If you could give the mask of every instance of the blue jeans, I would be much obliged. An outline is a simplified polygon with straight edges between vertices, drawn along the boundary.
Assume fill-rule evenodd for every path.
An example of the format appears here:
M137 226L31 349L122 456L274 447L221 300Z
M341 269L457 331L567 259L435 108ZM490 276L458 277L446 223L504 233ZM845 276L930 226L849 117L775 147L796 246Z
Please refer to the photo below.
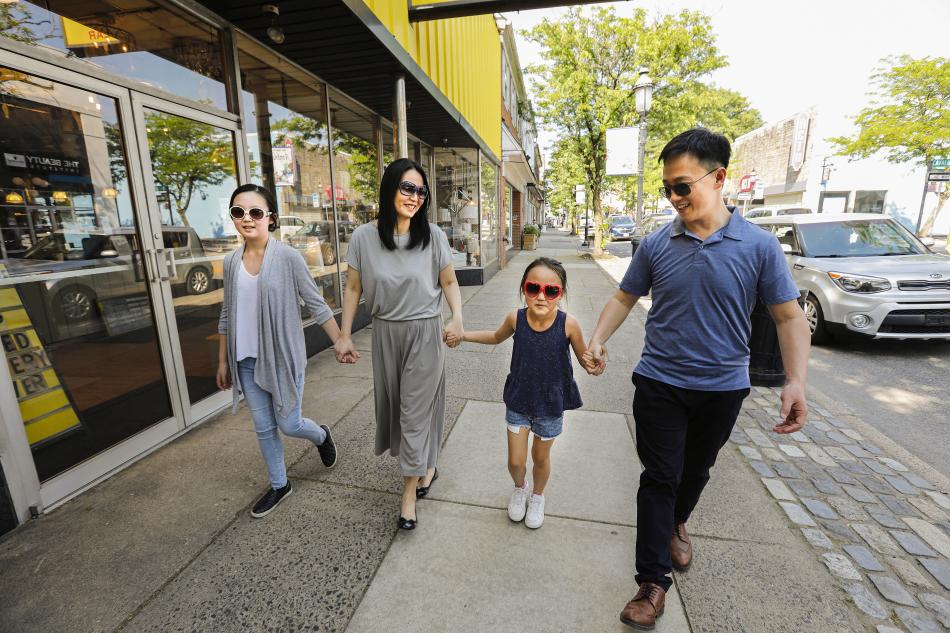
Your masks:
M294 411L285 417L279 416L275 413L271 394L260 387L254 382L254 370L257 358L246 358L238 362L238 369L240 384L253 420L263 458L267 467L272 487L278 489L286 486L287 478L282 441L277 431L278 427L286 436L309 439L315 445L321 445L326 439L326 431L312 420L302 417L301 410L304 376L299 376L296 381L298 397L298 403Z
M517 434L521 427L529 428L536 436L542 440L551 440L560 435L563 429L563 416L559 417L540 417L525 415L506 408L506 420L509 431Z

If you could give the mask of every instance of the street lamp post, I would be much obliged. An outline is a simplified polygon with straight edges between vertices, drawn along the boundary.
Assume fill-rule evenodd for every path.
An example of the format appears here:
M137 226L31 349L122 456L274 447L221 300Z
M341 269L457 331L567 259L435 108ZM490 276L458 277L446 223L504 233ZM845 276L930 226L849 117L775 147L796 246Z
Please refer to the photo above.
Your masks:
M652 96L654 85L649 76L646 68L640 68L639 76L634 86L634 92L635 108L639 116L639 146L637 199L636 212L638 225L643 222L643 189L645 152L647 128L647 116L652 104Z

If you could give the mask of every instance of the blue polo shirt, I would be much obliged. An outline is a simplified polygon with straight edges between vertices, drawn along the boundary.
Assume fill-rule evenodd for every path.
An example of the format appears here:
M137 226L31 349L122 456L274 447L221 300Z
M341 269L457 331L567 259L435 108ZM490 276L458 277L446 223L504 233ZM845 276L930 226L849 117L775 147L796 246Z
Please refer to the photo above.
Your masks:
M704 241L687 230L679 217L646 237L638 248L620 285L622 291L640 297L650 293L653 302L647 318L644 349L635 373L678 387L706 391L740 390L750 386L748 371L751 327L750 315L758 296L769 305L795 300L800 296L778 241L772 234L749 222L731 207L733 213L729 223Z

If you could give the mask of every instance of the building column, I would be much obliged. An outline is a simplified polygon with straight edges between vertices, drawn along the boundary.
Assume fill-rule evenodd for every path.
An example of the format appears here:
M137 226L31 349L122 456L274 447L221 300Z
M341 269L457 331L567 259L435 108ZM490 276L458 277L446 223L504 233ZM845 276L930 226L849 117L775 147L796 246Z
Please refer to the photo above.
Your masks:
M409 158L408 140L406 126L406 107L405 76L401 74L396 76L394 84L393 105L393 137L394 158Z

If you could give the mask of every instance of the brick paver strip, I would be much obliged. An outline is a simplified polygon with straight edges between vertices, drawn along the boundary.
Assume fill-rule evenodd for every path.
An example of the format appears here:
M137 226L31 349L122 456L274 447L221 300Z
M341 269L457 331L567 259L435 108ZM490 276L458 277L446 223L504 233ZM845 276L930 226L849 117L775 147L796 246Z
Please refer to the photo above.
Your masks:
M938 506L945 510L950 510L950 498L943 494L942 493L929 490L925 490L924 492L935 501Z
M822 556L826 565L833 575L849 580L862 580L862 576L847 557L843 555L835 553L824 553Z
M903 624L908 627L912 633L945 633L939 624L932 618L924 612L917 610L902 607L898 607L894 609Z
M834 545L830 539L818 528L801 528L801 530L808 542L814 547L824 549L833 549Z
M797 446L789 444L779 444L778 448L789 457L800 458L804 458L805 454L802 449Z
M891 554L897 556L901 556L902 552L884 531L880 528L871 524L852 523L851 527L856 532L875 550L883 554Z
M788 502L780 502L780 505L791 520L798 525L803 526L814 527L817 525L814 521L799 505Z
M900 492L907 495L914 495L918 494L918 490L903 477L896 475L891 476L885 476L886 481Z
M917 602L913 597L903 586L900 582L893 578L888 576L876 574L869 574L869 578L874 584L882 595L888 600L895 603L907 606L917 606Z
M915 518L904 518L904 522L919 536L929 545L945 558L950 558L950 536L948 536L938 528L923 520Z
M762 461L763 458L757 449L749 446L740 446L739 449L746 458L752 460Z
M866 614L874 618L881 619L885 619L888 614L879 602L863 584L853 584L848 587L848 591L857 607Z
M826 503L818 499L801 498L801 503L814 515L826 519L837 519L838 517L837 513Z
M849 544L842 547L862 568L872 571L885 571L884 567L867 547L861 545Z
M944 627L950 628L950 600L938 595L930 593L919 594L920 601L929 609L934 612L938 619Z
M865 488L854 485L849 485L845 484L843 487L847 494L856 500L863 503L872 503L878 500L869 492Z
M916 564L908 561L902 558L890 557L888 562L906 584L927 589L934 589L934 583L927 578Z
M871 517L875 519L879 523L885 527L893 529L902 529L906 526L896 516L885 510L869 506L867 510Z
M782 480L771 478L762 478L761 480L773 497L780 500L794 501L796 498Z
M919 563L948 591L950 591L950 567L946 562L939 559L931 558L918 558Z
M931 548L914 533L907 531L894 529L889 532L899 544L910 554L916 556L929 556L934 557L938 554Z
M892 469L901 472L908 472L909 470L906 466L899 462L891 458L885 457L880 457L877 459Z

